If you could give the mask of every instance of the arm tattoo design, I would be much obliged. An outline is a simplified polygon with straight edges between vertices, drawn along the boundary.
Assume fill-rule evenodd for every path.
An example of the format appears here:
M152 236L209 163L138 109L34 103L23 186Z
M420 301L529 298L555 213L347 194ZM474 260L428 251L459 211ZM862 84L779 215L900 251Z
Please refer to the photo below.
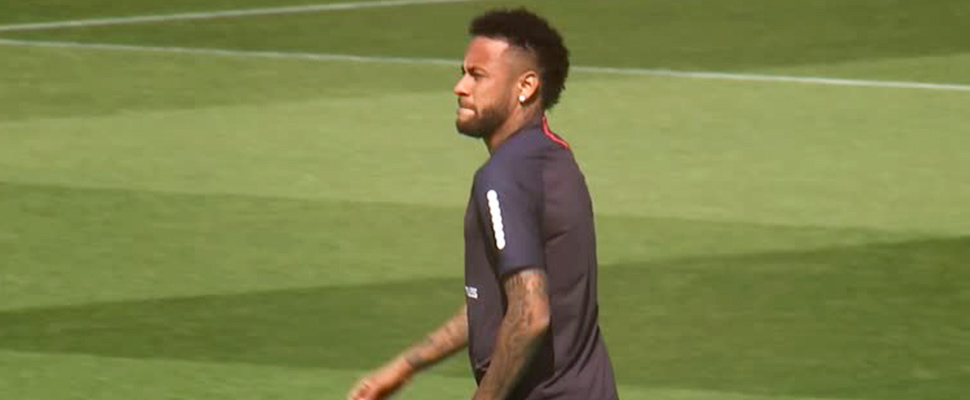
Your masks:
M468 341L468 332L467 309L464 305L453 317L433 332L423 341L411 347L402 354L403 358L415 371L423 369L439 361L465 347Z
M474 398L478 400L504 400L522 376L547 331L550 319L546 278L545 272L540 269L526 269L507 278L504 283L508 304L506 314L501 325L489 368L478 389Z

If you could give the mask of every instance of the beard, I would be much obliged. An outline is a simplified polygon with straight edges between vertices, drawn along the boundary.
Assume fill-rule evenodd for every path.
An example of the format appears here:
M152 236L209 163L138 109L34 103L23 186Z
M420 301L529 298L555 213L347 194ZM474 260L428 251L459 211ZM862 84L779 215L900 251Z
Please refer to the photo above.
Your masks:
M464 135L475 138L483 138L489 136L501 126L508 117L508 113L498 107L488 107L476 113L476 117L470 120L464 122L456 118L456 128L458 132Z

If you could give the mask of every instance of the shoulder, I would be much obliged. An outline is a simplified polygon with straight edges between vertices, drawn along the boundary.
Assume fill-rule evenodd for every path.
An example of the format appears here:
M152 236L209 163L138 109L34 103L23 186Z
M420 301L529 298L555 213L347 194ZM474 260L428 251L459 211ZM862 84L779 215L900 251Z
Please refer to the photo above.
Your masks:
M516 152L504 152L493 155L477 172L475 176L475 182L479 184L503 186L512 185L530 185L541 176L542 164L541 159L534 157L530 157L528 153Z

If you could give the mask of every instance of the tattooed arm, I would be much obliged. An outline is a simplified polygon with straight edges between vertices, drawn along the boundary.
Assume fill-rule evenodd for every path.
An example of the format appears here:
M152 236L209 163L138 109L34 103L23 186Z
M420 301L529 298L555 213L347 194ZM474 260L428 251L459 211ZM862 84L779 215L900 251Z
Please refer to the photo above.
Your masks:
M463 306L456 314L440 327L428 335L425 340L414 345L406 350L397 357L381 368L362 379L357 383L348 396L348 400L379 400L387 397L399 389L417 372L440 361L467 346L468 334L467 307Z
M400 358L406 362L412 371L416 372L434 364L462 349L468 344L468 331L467 306L463 306L456 314L444 324L427 336L425 340L411 347L401 354Z
M490 365L473 399L478 400L504 400L524 373L549 327L550 315L545 271L538 269L527 269L507 277L503 283L507 299L507 311L499 330Z

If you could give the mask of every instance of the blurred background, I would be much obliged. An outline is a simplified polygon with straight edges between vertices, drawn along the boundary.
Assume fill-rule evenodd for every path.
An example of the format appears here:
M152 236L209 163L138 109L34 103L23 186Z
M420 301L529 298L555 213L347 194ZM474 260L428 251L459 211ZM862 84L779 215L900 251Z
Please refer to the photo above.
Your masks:
M561 102L549 115L552 129L571 142L593 193L599 242L601 322L624 399L679 400L956 400L970 394L970 4L964 0L540 0L527 2L450 0L368 1L328 0L4 0L0 5L0 397L7 399L342 399L355 379L431 329L464 301L461 223L473 172L488 156L482 144L454 133L454 95L469 19L490 8L525 5L548 18L564 34L574 64ZM470 396L474 385L465 356L461 355L418 378L400 399L455 399Z

